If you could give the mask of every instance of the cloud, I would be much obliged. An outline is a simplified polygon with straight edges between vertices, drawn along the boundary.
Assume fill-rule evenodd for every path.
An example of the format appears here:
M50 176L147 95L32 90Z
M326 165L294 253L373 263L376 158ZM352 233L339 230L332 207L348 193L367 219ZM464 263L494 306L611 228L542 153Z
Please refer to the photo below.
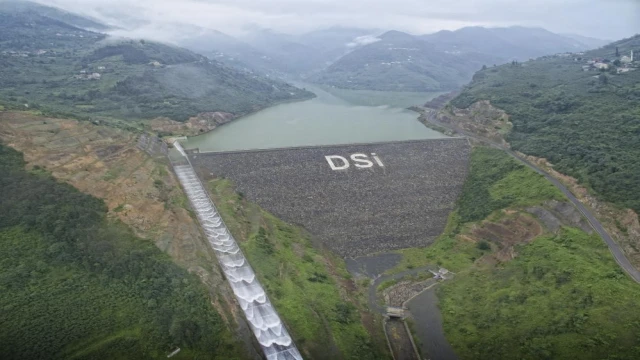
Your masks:
M511 25L540 26L552 31L576 33L588 36L616 39L640 33L640 0L470 0L443 1L427 0L137 0L133 2L129 0L35 0L41 3L62 7L68 10L92 16L112 24L116 24L128 29L169 23L194 25L236 35L246 33L249 27L269 28L281 32L296 34L333 26L358 27L372 29L392 29L414 33L429 33L444 29L451 30L466 26L507 26Z
M360 36L353 39L353 41L346 44L347 47L357 47L366 45L374 43L381 40L375 36L370 35L366 35L364 36Z

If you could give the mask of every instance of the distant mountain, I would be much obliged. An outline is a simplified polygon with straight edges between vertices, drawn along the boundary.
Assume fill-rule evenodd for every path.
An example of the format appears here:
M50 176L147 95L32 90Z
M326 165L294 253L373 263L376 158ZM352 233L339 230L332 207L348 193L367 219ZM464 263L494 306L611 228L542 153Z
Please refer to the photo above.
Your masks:
M185 49L142 40L106 41L105 35L87 31L33 10L17 11L0 10L0 103L9 108L34 108L53 113L86 117L104 117L124 119L146 119L163 116L182 121L201 112L223 111L240 115L286 100L308 98L314 95L285 83L235 69Z
M316 56L322 62L316 70L320 70L357 48L367 44L377 37L373 36L382 32L377 30L355 28L335 27L318 30L303 34L297 37L297 41L307 46L317 50Z
M242 68L267 74L277 74L286 68L282 63L266 53L252 46L245 42L219 31L211 29L197 28L185 32L186 36L182 37L177 43L183 47L224 63L235 67Z
M16 1L11 0L7 1L0 1L0 11L4 14L16 14L32 12L76 27L98 31L104 31L110 29L110 27L96 20L74 14L60 9L26 1Z
M380 41L361 47L346 55L331 65L324 71L313 77L313 81L342 88L402 91L446 91L458 88L471 80L472 75L484 65L491 66L516 60L520 61L544 55L570 51L580 51L589 49L591 45L538 28L513 27L501 28L468 27L453 31L441 31L431 35L416 36L396 31L391 31L379 36Z
M541 56L570 51L581 51L588 50L594 47L589 44L581 42L573 38L553 33L541 28L531 28L515 26L504 28L467 27L454 31L442 31L432 34L421 36L421 38L435 45L440 45L442 49L450 51L490 53L508 60L517 60L521 61Z
M590 49L594 49L599 48L613 42L612 40L608 40L589 37L584 36L575 34L561 34L561 35L572 39L576 41L586 45Z
M311 46L306 45L298 41L294 36L275 32L267 29L255 29L240 39L264 53L275 61L279 65L276 69L288 74L299 75L313 70L322 66L324 59L322 51Z
M179 41L180 45L205 55L235 66L248 68L269 74L288 76L294 76L305 75L323 69L337 59L361 45L366 39L357 40L376 31L353 28L334 27L327 29L319 30L299 35L288 35L261 28L251 29L242 37L236 38L215 30L203 29L184 31L188 35Z
M491 55L476 53L470 53L460 54L449 51L445 51L415 36L397 31L389 31L378 37L379 41L363 46L346 55L330 66L324 71L311 78L316 82L343 88L384 90L391 91L436 91L453 89L468 81L476 70L481 68L483 64L491 64L497 62L501 59Z
M381 33L381 31L377 30L356 28L338 27L332 27L330 28L317 30L300 35L296 37L299 42L308 46L324 51L334 52L339 49L339 50L343 51L348 48L356 46L354 40L358 38Z

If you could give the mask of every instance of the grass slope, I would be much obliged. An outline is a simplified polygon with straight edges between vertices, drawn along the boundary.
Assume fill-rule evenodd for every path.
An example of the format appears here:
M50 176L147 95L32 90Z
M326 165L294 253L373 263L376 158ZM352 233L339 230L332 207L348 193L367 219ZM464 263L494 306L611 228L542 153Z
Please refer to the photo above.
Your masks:
M640 314L636 311L640 294L640 287L622 272L599 237L571 228L565 228L557 235L543 236L521 249L519 256L510 262L494 268L475 269L456 278L441 288L439 294L447 337L461 357L468 359L635 359L640 351Z
M0 144L0 293L0 359L70 359L163 358L178 346L182 349L177 358L206 357L220 359L244 358L210 302L209 295L197 278L176 265L153 245L137 238L124 226L106 218L106 207L102 201L79 192L70 186L56 182L51 176L40 170L32 173L25 170L22 155Z
M301 229L285 223L251 203L235 192L232 183L225 179L215 179L208 184L219 211L234 237L238 239L243 250L274 305L290 330L294 340L305 356L312 358L353 359L380 359L388 357L383 337L373 340L363 325L359 306L360 294L356 294L343 261L324 251L319 251L312 246L308 235ZM377 325L373 330L376 336L380 336Z
M627 55L630 50L640 51L640 35L585 53L578 62L572 57L548 57L515 65L506 65L477 72L472 82L452 103L455 107L464 108L479 100L490 100L493 105L506 111L510 116L513 128L507 139L514 149L532 155L549 159L558 171L574 177L594 191L605 200L640 212L640 149L640 70L619 74L608 72L583 71L581 67L588 59L599 57L615 60L616 46L621 55Z
M503 208L512 213L526 206L535 205L551 199L562 200L562 194L541 176L521 165L502 151L481 147L474 149L471 159L471 170L462 195L443 235L430 247L423 249L408 249L401 252L404 260L395 271L437 263L456 272L454 279L443 283L438 291L446 336L461 359L635 359L640 349L640 315L637 311L640 287L623 273L600 238L574 228L563 228L556 234L541 235L529 244L516 246L517 258L507 262L481 261L482 256L490 256L499 245L486 246L487 241L469 241L473 229L483 221L497 221L504 216Z

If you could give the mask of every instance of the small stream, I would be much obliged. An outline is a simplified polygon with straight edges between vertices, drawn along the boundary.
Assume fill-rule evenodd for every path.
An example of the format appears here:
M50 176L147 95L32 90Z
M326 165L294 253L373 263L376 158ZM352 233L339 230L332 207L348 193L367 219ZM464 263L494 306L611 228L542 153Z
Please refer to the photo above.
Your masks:
M417 344L421 349L423 354L428 354L429 359L436 360L457 360L458 358L446 338L444 332L441 312L438 306L438 299L436 293L436 287L431 287L415 297L408 302L409 311L414 319L416 335L420 340L421 344Z
M413 298L407 303L411 316L415 323L416 335L420 341L419 345L423 354L431 360L457 360L458 358L446 338L444 332L442 318L438 304L438 300L435 291L439 284L435 284ZM401 261L401 255L396 253L384 253L371 256L361 257L354 259L347 259L347 268L354 277L368 277L373 280L368 290L368 302L370 310L386 315L386 306L378 304L377 289L384 281L405 279L411 276L429 273L429 270L437 270L438 266L429 266L406 270L392 275L381 275L386 271L396 266Z

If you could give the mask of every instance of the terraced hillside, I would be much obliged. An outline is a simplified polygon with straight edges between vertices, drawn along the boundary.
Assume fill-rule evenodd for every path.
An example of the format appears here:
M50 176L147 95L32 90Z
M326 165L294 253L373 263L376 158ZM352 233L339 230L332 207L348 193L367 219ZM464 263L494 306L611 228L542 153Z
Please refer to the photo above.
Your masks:
M425 246L441 233L466 176L469 147L467 139L446 139L355 145L299 148L240 152L192 154L192 161L202 174L231 179L237 186L237 191L283 220L302 226L318 239L342 256L351 257L382 251L411 247ZM342 156L351 163L345 170L333 170L324 156ZM357 159L368 159L368 163L352 161L351 154L360 154ZM334 158L334 167L345 167L341 160Z

